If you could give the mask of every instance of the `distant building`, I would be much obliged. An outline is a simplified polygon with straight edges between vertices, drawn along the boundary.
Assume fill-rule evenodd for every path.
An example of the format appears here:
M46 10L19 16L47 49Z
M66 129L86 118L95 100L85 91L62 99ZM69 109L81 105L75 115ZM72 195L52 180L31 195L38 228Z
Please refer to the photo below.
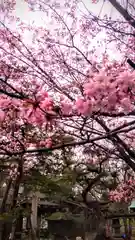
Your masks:
M135 200L132 200L131 204L128 208L130 212L135 212Z

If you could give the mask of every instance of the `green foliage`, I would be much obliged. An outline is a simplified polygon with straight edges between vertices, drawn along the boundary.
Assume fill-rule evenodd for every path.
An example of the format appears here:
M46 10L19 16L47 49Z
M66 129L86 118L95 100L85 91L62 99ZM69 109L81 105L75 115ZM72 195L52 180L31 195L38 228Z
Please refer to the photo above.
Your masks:
M0 221L5 221L3 222L10 221L11 221L15 219L18 219L20 216L21 215L25 217L29 216L30 214L30 209L24 208L20 206L17 206L17 207L13 209L8 211L1 214L0 215Z
M5 221L3 222L8 221L9 221L13 219L13 216L11 212L9 213L10 212L6 213L8 212L1 214L0 215L0 221Z
M42 193L45 193L46 197L48 196L50 198L56 200L71 197L69 196L73 195L73 191L72 189L74 185L75 181L75 176L71 172L67 171L61 176L54 176L50 174L51 175L43 175L39 173L41 172L36 171L32 176L28 178L25 185L28 192L29 191L38 191Z
M52 214L46 219L51 220L71 220L77 223L77 222L80 223L84 222L85 220L84 213L77 214L73 214L70 212L56 212Z
M56 212L52 214L46 219L51 220L62 220L60 219L66 220L67 219L67 215L65 213L61 212Z

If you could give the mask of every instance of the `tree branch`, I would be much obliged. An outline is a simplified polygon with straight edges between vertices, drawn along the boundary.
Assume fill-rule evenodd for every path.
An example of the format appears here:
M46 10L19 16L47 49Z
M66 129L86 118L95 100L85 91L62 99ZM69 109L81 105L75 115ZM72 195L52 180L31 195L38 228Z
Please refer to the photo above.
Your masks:
M135 170L135 162L131 160L131 158L135 159L135 155L134 151L131 150L123 140L122 142L122 139L116 134L108 135L108 137L113 143L117 148L123 159L133 170L134 172ZM110 130L109 129L104 122L100 119L96 118L96 121L102 126L105 131L109 133Z
M118 12L123 16L126 21L128 21L129 24L134 28L135 28L135 20L131 17L127 11L128 10L126 10L119 4L120 3L115 0L109 0L109 1Z
M93 186L94 185L103 177L107 175L107 173L103 172L102 172L99 174L93 179L89 182L87 187L83 190L82 194L83 200L86 205L89 205L89 201L87 201L87 195L89 191L90 191Z

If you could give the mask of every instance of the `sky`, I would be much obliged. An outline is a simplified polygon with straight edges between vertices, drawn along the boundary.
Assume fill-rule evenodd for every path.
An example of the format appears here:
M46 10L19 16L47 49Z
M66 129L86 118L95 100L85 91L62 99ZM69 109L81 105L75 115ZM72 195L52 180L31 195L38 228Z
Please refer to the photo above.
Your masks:
M102 15L107 14L109 16L114 18L119 15L114 8L109 2L110 1L106 1L98 0L100 1L96 4L93 4L91 0L84 0L83 2L88 9L96 15L99 15L100 12L100 16L104 16ZM18 16L27 22L31 22L31 21L35 20L35 15L37 14L33 14L28 11L28 4L23 0L17 0L16 6L16 10L15 11ZM39 16L39 14L37 19L36 17L36 23L38 24L42 23L39 21L41 20ZM80 6L83 10L83 4L80 4ZM28 12L30 13L27 14L26 16L26 12ZM104 4L102 3L104 2Z
M40 26L44 26L44 24L50 24L44 21L46 16L43 13L39 12L34 12L30 11L27 3L23 0L16 0L16 6L14 11L14 15L20 18L20 20L27 24L33 25L31 24L33 24L40 27ZM110 1L99 0L97 4L93 4L91 0L81 0L84 2L79 4L79 9L81 14L82 11L84 13L86 10L84 6L85 5L88 10L94 14L94 15L102 17L103 17L106 13L108 17L112 17L112 19L115 19L120 16L116 10L109 2ZM91 40L91 45L88 47L91 48L94 46L96 47L98 53L101 52L101 54L105 52L106 47L104 39L105 38L105 34L104 29L92 42ZM115 50L114 44L111 44L107 50L107 52L110 56L111 59L115 59L119 61L121 58L121 53L120 55L116 49ZM32 40L31 33L27 31L26 30L24 36L23 40L28 43L31 43ZM13 29L15 29L19 26L19 22L9 27ZM99 38L102 42L103 46L98 48L98 44L97 41ZM57 0L58 2L60 1L61 3L61 0ZM5 2L3 1L5 0L0 0L1 1ZM79 44L79 39L78 42Z
M120 16L114 7L107 1L99 0L97 4L93 4L91 0L84 0L82 5L81 3L79 6L80 11L85 12L86 8L85 10L84 4L94 15L102 17L106 14L114 19L115 19ZM37 26L42 26L43 24L44 15L42 13L38 12L32 13L34 12L29 11L28 4L23 0L17 0L15 12L14 14L17 16L26 23L30 24L34 24L33 23ZM114 45L110 45L109 50L108 48L108 53L112 59L117 59L118 61L121 57L121 56L114 47ZM103 48L98 49L98 51L105 51L106 46L104 43L104 38L105 36L104 31L96 38L99 39L100 37L100 41L102 39L103 44ZM90 47L91 47L92 49L93 45L97 46L96 39L95 39L91 45ZM26 35L26 41L30 40L30 35ZM57 0L59 1L61 0Z

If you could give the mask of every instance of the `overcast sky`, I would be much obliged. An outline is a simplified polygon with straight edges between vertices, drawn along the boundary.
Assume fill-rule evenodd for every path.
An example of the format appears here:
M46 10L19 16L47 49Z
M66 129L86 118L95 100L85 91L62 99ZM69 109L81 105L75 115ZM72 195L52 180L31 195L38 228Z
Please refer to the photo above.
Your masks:
M93 4L91 0L85 0L83 1L88 9L96 15L99 15L100 12L100 16L104 16L102 15L106 14L111 17L115 17L114 18L119 15L117 12L108 1L98 0L100 1L96 4ZM23 0L17 0L16 9L16 14L24 20L29 22L30 21L35 20L35 14L30 13L28 9L28 4ZM37 22L41 21L38 15ZM81 7L83 6L81 3Z
M36 26L42 26L43 24L43 22L42 17L44 20L45 16L41 13L37 12L33 12L29 11L28 4L23 0L17 0L16 8L14 14L20 18L20 19L26 23L31 24L33 24L33 21ZM112 6L108 1L98 0L100 1L96 4L94 4L93 5L92 0L85 0L82 2L84 2L86 6L91 12L97 16L101 15L100 16L100 17L104 16L106 14L114 19L115 19L118 17L120 17L117 11ZM111 57L112 58L119 60L121 56L118 54L117 50L115 50L114 46L110 46L108 52L108 53ZM80 4L79 6L80 10L84 12L85 10L83 4ZM103 31L97 38L104 39L104 33ZM26 40L27 42L30 41L30 35L26 35ZM102 50L101 48L97 51L104 51L104 50L106 46L104 46L103 46ZM93 44L96 45L96 41L94 39ZM103 44L104 45L104 41L105 40L102 40ZM91 46L92 48L92 45Z

